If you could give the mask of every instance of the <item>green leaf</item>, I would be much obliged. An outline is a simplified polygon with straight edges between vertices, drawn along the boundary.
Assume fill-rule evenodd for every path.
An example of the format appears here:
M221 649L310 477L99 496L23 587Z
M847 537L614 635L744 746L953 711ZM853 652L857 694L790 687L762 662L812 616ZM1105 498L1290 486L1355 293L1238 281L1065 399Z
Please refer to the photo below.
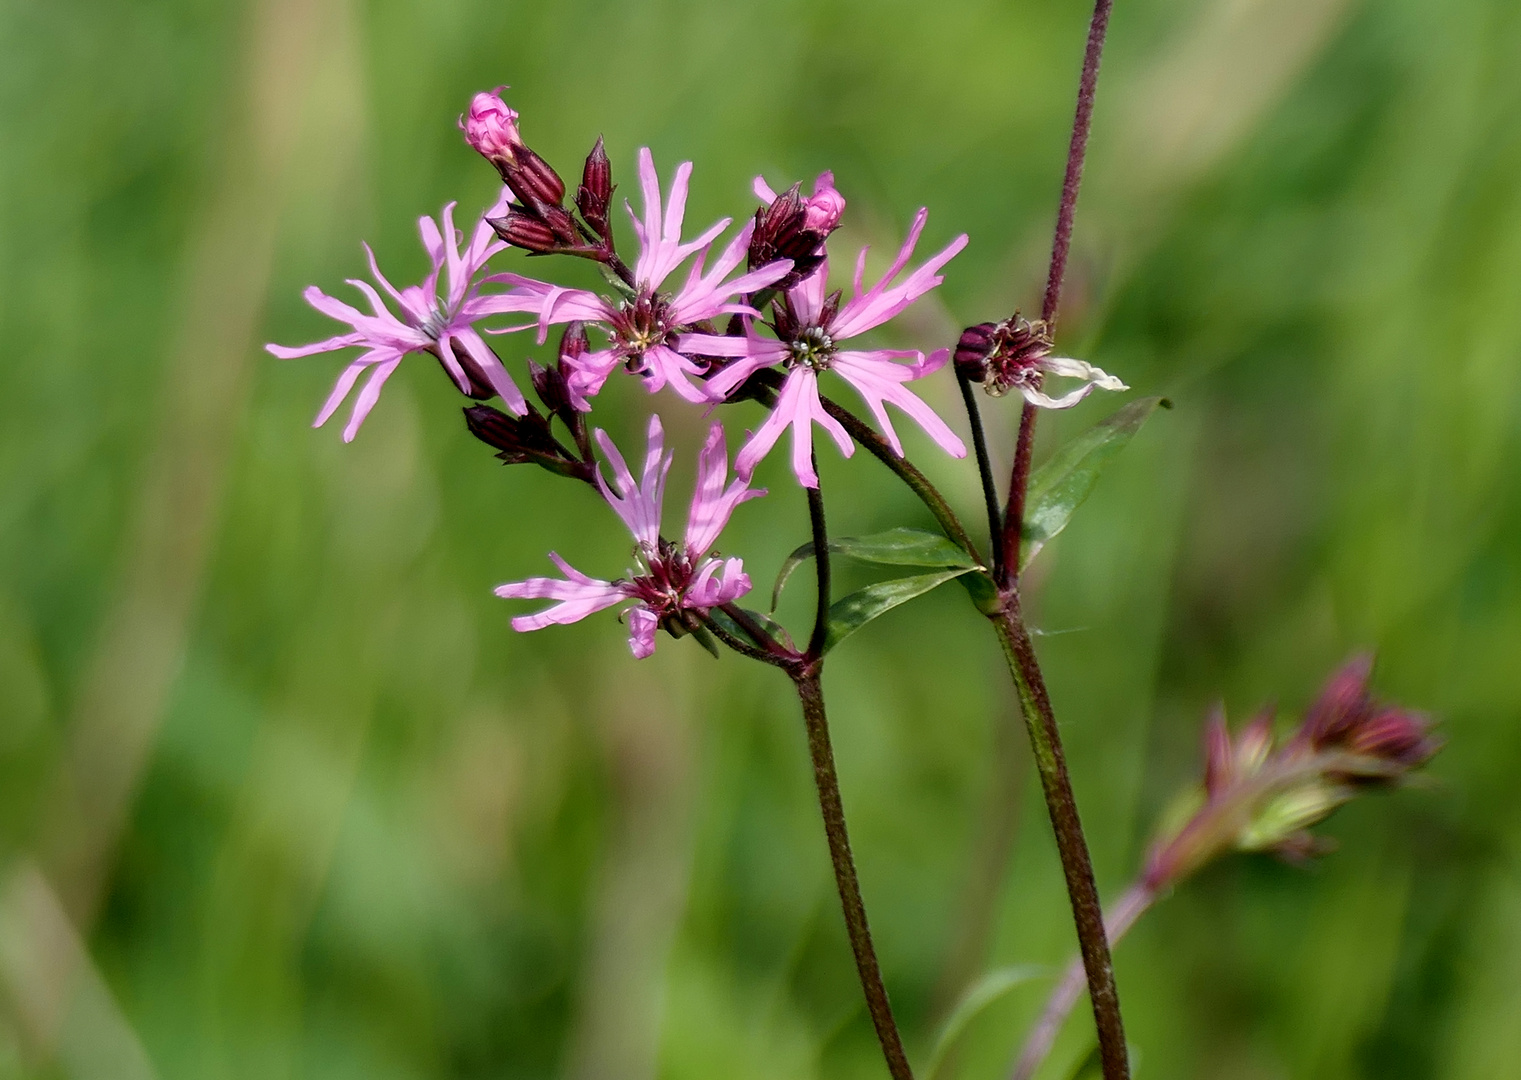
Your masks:
M970 571L972 567L959 567L936 573L899 578L870 585L839 600L831 606L824 651L828 651L866 624L905 602L930 591L942 584Z
M1047 969L1032 964L1002 968L986 973L964 993L943 1025L927 1066L923 1071L924 1080L934 1080L946 1056L969 1025L982 1011L1019 986L1048 973Z
M900 527L863 537L843 537L830 541L828 550L858 561L880 565L949 568L978 569L978 565L963 549L942 535L921 530ZM775 610L783 587L798 566L815 555L814 544L810 541L793 551L781 568L773 589L771 610Z
M1130 440L1158 406L1170 408L1172 404L1164 398L1152 397L1130 403L1059 449L1030 479L1022 537L1021 569L1029 563L1047 542L1066 527L1074 512L1090 495L1102 470Z

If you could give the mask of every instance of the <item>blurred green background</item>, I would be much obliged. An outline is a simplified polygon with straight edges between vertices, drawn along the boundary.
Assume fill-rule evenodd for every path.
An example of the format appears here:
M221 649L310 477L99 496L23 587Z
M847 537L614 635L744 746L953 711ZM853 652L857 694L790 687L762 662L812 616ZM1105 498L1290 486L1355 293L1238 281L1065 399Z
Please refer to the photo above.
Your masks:
M1037 306L1088 11L1078 0L529 3L476 0L7 0L0 16L0 831L0 1076L104 1078L841 1078L884 1076L838 915L796 706L782 677L672 640L635 664L612 617L519 637L491 586L545 570L550 547L593 574L621 572L629 541L605 506L544 473L500 467L462 428L458 397L433 364L407 361L354 445L307 427L339 366L332 357L278 362L259 348L333 333L298 292L363 274L361 237L400 283L423 275L414 219L455 198L473 216L495 183L453 127L473 91L507 82L527 139L568 176L600 132L627 192L637 146L652 145L663 173L694 159L693 224L749 211L752 174L784 184L832 166L851 206L834 250L892 249L918 205L932 207L926 245L973 234L942 288L885 341L947 345L962 325ZM1521 189L1521 7L1508 0L1120 0L1114 15L1074 256L1062 346L1178 406L1152 420L1032 576L1032 606L1105 896L1125 887L1159 808L1197 773L1199 717L1220 696L1238 719L1266 700L1296 713L1333 665L1359 645L1379 649L1381 691L1441 716L1448 743L1425 788L1359 802L1322 828L1342 849L1309 871L1238 856L1178 890L1117 951L1120 986L1142 1078L1501 1078L1521 1074ZM887 980L918 1063L951 1003L982 971L1062 961L1074 945L1053 847L993 639L954 588L878 621L834 654L827 681L853 838ZM803 499L776 459L766 466L772 497L743 507L726 542L764 583L805 532ZM822 462L837 532L927 521L874 461ZM977 1017L942 1076L1000 1077L1050 983L1035 980ZM655 403L682 446L671 512L685 499L700 418L621 379L598 415L625 442ZM910 450L976 520L975 471L911 437ZM1042 427L1042 453L1119 403L1098 396ZM1081 1011L1058 1048L1058 1067L1083 1054L1089 1026ZM1008 454L1013 403L991 410L997 453ZM925 394L954 416L953 380L939 375ZM801 626L809 591L803 575L783 613Z

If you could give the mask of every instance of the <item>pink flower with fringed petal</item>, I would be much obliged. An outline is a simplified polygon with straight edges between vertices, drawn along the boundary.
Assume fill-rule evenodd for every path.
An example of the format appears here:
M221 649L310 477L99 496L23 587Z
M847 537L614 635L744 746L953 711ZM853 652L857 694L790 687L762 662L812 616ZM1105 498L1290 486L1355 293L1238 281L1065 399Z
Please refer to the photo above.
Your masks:
M684 329L723 314L756 314L753 308L735 299L773 284L792 268L790 260L780 260L730 280L725 280L745 258L754 224L749 224L723 250L710 270L704 268L710 245L731 223L726 217L691 242L680 241L692 165L688 161L678 166L664 210L653 158L647 147L639 151L639 170L644 207L643 219L627 207L641 249L633 271L635 282L631 296L617 302L586 290L564 288L514 274L499 274L490 279L516 286L506 295L516 311L537 313L540 343L552 324L580 321L601 325L611 339L608 348L583 354L574 361L569 383L578 408L585 410L619 363L642 378L652 394L669 384L678 395L693 403L707 402L708 394L692 379L705 373L705 366L673 349L670 342ZM660 291L662 285L683 261L697 254L684 285L672 295Z
M372 275L403 312L398 319L366 281L348 279L367 298L372 314L367 314L310 286L303 294L314 309L354 328L350 332L299 348L268 344L265 349L279 358L293 358L357 347L366 350L345 368L312 426L322 426L349 395L361 373L372 371L357 397L342 437L350 442L377 401L384 384L407 354L426 351L438 359L463 394L480 399L499 396L516 416L526 413L525 399L496 356L474 328L475 321L513 308L501 306L503 295L480 294L475 277L491 257L509 246L496 239L486 217L503 214L509 194L504 190L501 200L480 218L463 253L453 222L454 202L442 208L441 225L428 215L418 219L422 242L432 261L432 270L422 284L397 290L379 269L369 244L364 245ZM439 271L446 271L445 289L439 294Z
M648 448L640 481L636 483L621 454L602 430L594 434L614 473L611 486L598 470L597 481L603 495L634 536L636 566L626 578L610 582L585 576L552 552L549 557L565 578L534 578L497 587L496 596L512 599L553 599L559 603L536 614L514 617L512 627L520 632L573 623L628 599L635 602L627 611L630 648L636 658L648 657L655 649L655 630L670 619L679 623L684 612L706 613L709 609L736 600L752 587L740 558L721 559L710 552L737 505L766 493L763 489L751 490L746 479L728 482L728 458L722 425L714 423L699 457L696 486L682 542L662 540L660 530L664 486L673 456L664 451L663 430L658 416L650 418Z
M733 358L733 362L709 380L706 388L714 399L722 400L756 371L780 363L788 369L774 408L736 457L736 471L747 479L789 426L792 430L792 467L800 482L809 488L819 486L813 463L812 423L817 422L832 438L844 456L852 456L855 446L843 427L825 412L819 396L818 376L831 370L850 384L867 404L895 452L904 453L885 406L890 403L914 419L939 446L954 457L965 457L965 445L939 416L904 384L940 369L950 357L948 348L927 355L918 350L854 350L842 348L841 343L884 324L944 280L938 271L968 243L964 233L896 285L891 283L906 268L927 219L927 210L921 209L900 252L883 277L869 289L863 289L866 248L861 251L854 274L854 296L841 306L839 294L826 295L828 261L812 275L786 292L775 325L779 339L762 338L752 332L742 336L685 334L676 345L683 352Z

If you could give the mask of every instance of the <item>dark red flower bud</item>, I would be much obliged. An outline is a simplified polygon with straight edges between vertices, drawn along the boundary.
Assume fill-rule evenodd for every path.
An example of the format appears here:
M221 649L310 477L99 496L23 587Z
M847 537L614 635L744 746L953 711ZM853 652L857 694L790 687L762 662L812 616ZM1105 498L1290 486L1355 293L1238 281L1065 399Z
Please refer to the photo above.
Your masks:
M1343 742L1351 731L1366 719L1371 707L1367 689L1373 665L1373 655L1365 653L1355 656L1332 675L1307 713L1301 729L1302 737L1314 750Z
M1205 726L1204 744L1205 750L1205 772L1204 781L1207 794L1212 797L1229 787L1234 775L1234 755L1223 706L1217 704Z
M578 320L568 323L562 335L558 350L558 354L562 369L567 362L572 361L584 354L589 348L589 343L584 324Z
M1394 708L1390 708L1370 715L1349 734L1346 747L1354 753L1378 758L1403 768L1414 768L1428 760L1439 750L1440 742L1428 735L1429 722L1421 715Z
M559 206L563 200L565 189L564 183L552 167L527 146L517 148L515 164L504 178L509 187L527 207Z
M536 253L554 252L561 247L561 242L553 230L541 220L521 210L512 209L503 217L487 220L500 239L514 246Z
M511 417L489 406L478 405L463 409L468 429L475 437L497 451L496 456L506 464L534 463L557 474L589 481L591 477L591 466L572 458L552 435L548 419L530 407L528 414L519 418Z
M607 238L609 234L609 210L613 190L610 161L605 151L603 139L600 135L584 164L582 181L576 195L575 203L583 218L600 236Z
M989 322L965 328L958 342L953 358L958 370L964 372L973 382L981 382L986 374L987 359L994 347L997 324Z
M537 394L548 411L553 415L564 417L574 412L566 379L562 369L558 367L546 367L529 360L530 378Z

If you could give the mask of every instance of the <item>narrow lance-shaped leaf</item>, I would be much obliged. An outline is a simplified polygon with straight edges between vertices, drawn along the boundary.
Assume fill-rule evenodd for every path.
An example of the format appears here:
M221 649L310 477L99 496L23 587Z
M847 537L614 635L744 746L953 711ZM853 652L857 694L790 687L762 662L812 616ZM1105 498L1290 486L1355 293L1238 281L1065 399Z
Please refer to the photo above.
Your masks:
M928 1080L935 1080L947 1054L971 1022L988 1007L1016 988L1046 973L1044 968L1032 964L997 969L982 976L962 995L943 1025L923 1075Z
M876 583L848 595L831 605L824 648L826 653L863 626L903 603L932 590L942 584L970 571L972 567L961 567L930 574L912 576Z
M904 527L897 527L883 532L861 537L840 537L829 542L829 550L858 561L880 565L946 568L979 569L978 564L959 546L940 534ZM781 567L773 589L772 610L776 609L783 586L800 564L815 555L814 545L811 541L795 549Z
M1172 404L1164 398L1152 397L1130 403L1063 446L1030 479L1022 534L1021 569L1028 564L1047 542L1066 527L1074 512L1090 495L1102 470L1130 440L1158 406L1170 408Z

